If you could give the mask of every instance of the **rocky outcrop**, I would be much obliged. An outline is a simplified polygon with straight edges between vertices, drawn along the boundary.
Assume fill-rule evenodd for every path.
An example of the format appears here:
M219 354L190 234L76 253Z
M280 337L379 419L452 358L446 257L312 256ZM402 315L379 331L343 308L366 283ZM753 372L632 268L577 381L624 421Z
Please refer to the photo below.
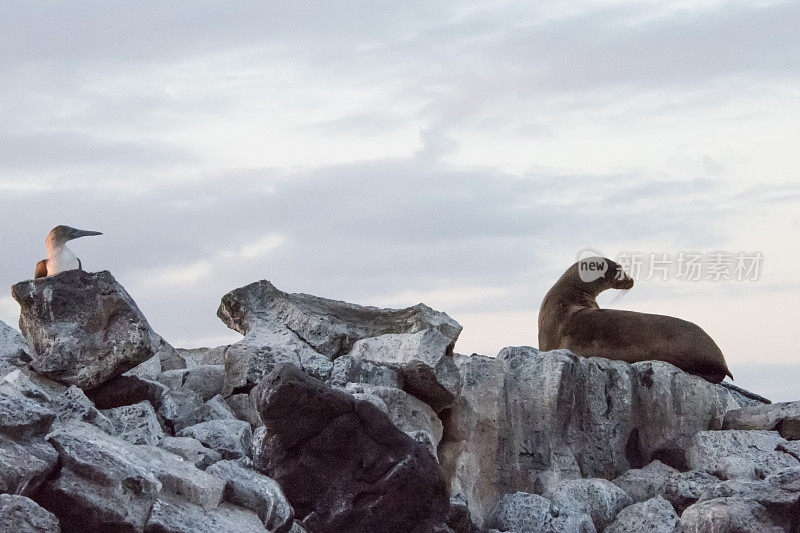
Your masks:
M265 424L266 436L256 454L255 461L258 469L278 482L298 515L309 530L319 532L366 532L429 531L444 522L449 511L449 502L444 481L434 458L426 449L394 426L387 415L368 401L359 400L310 377L292 365L284 365L273 370L259 387L261 393L259 405L261 416Z
M30 365L38 374L62 383L76 385L84 389L95 387L147 360L155 354L160 340L151 328L131 297L109 272L89 273L78 270L71 270L53 276L17 283L12 288L12 295L21 306L20 329L32 348Z
M688 450L696 433L720 426L727 410L740 407L729 391L663 362L645 362L632 365L619 361L581 358L567 351L541 352L528 346L503 349L496 358L476 356L456 358L461 377L461 391L453 407L444 415L445 436L439 448L439 456L453 493L462 493L469 502L473 517L480 525L502 495L517 492L543 493L565 479L594 478L613 479L629 469L644 466L655 458L685 471Z
M278 363L290 363L320 379L329 378L333 366L332 361L353 351L362 358L374 357L391 366L398 366L407 376L408 386L435 402L452 401L452 391L447 390L447 384L432 377L437 375L455 377L452 366L441 360L449 354L461 330L461 326L444 313L438 312L422 304L399 310L368 307L301 294L291 294L280 291L267 281L261 281L235 290L224 296L217 314L227 326L245 335L243 340L230 346L225 352L225 380L224 395L230 395L234 390L251 388Z
M17 531L254 532L396 531L470 533L481 531L679 531L797 531L800 526L800 449L797 402L767 405L765 399L731 385L713 385L664 362L627 363L512 346L493 357L452 353L461 327L446 315L421 305L399 310L379 309L279 291L263 281L226 294L218 314L246 337L240 343L214 348L176 349L152 332L131 299L108 273L91 274L75 271L17 285L27 340L0 322L0 529Z

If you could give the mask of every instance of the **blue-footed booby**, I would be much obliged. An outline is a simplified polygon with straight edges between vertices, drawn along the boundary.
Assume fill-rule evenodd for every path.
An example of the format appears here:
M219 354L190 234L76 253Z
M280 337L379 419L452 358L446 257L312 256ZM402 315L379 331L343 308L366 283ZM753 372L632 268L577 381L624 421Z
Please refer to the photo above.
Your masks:
M81 230L60 224L51 230L46 240L48 258L42 260L37 263L35 273L35 278L40 278L53 275L64 271L76 269L82 269L81 261L75 255L66 245L66 242L80 237L87 236L101 235L102 232Z

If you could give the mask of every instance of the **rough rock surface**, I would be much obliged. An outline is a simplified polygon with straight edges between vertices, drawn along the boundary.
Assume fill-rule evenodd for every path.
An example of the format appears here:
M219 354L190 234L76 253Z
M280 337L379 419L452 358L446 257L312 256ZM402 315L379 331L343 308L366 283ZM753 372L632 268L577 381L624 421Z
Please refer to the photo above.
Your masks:
M53 276L17 283L12 288L12 295L21 306L20 329L32 348L30 366L39 374L66 384L74 384L84 389L95 387L149 359L156 352L160 339L153 331L131 297L109 272L89 273L78 270L71 270Z
M133 405L118 407L103 411L104 415L113 423L117 436L123 440L132 444L140 444L157 445L165 438L165 434L158 420L152 405L147 400Z
M687 465L686 452L695 433L720 426L726 410L739 407L728 390L686 373L665 362L627 363L596 358L585 359L564 350L542 352L526 346L503 349L496 358L477 356L455 358L461 373L461 391L453 407L442 415L446 434L439 448L439 457L453 493L463 493L469 502L473 518L479 526L501 496L519 491L541 494L562 480L594 477L612 479L629 469L644 466L656 458L682 470Z
M1 321L0 322L0 376L1 376L20 367L25 367L30 360L30 357L27 352L28 348L26 341L18 331Z
M269 531L287 531L293 522L294 512L283 493L279 485L272 479L242 466L236 462L227 460L216 463L208 468L207 472L225 481L224 500L256 512Z
M630 497L621 489L609 481L602 479L577 479L560 481L552 490L544 494L559 511L574 515L583 514L589 515L596 529L601 531L612 521L619 511L633 503Z
M498 503L489 520L490 525L500 531L554 533L566 531L578 533L595 533L596 530L589 515L572 509L563 512L552 506L550 501L540 495L519 492L503 496Z
M779 445L787 442L776 431L743 430L727 430L725 431L707 431L696 434L691 447L688 452L690 467L694 470L704 471L723 479L741 478L754 480L762 479L768 475L790 467L800 466L800 461L790 454L778 450Z
M724 417L723 428L728 429L753 430L775 430L784 438L791 440L800 440L800 401L745 407L741 409L728 411Z
M226 459L237 459L248 456L251 452L252 432L249 423L236 419L219 419L200 423L186 428L177 433L177 437L191 437L197 439L205 446L218 452Z
M676 512L681 513L687 507L697 501L705 489L720 482L719 478L705 472L691 471L681 472L656 460L642 469L630 469L612 482L624 490L635 502L643 502L656 497L662 497L671 503Z
M106 434L94 426L80 422L73 422L54 431L47 437L59 453L62 466L57 476L46 483L38 499L39 503L59 517L67 530L96 531L140 531L144 529L154 503L162 498L176 497L209 510L216 508L222 499L224 482L199 470L176 455L152 446L136 446Z
M223 297L217 314L227 326L245 335L243 340L230 346L225 354L226 373L223 394L228 395L238 388L251 388L278 363L291 363L320 379L327 379L333 366L331 361L350 352L355 342L361 339L388 334L413 334L434 328L454 343L462 327L445 314L431 309L423 304L399 310L368 307L302 294L290 294L279 290L265 279L230 292Z
M212 420L217 420L236 419L237 417L226 401L219 394L206 402L202 405L190 411L186 414L176 419L173 424L173 428L177 432L187 427Z
M325 385L290 365L283 365L272 371L261 384L260 413L265 424L266 436L255 458L257 468L280 484L298 516L312 532L350 531L365 532L427 531L443 524L450 508L445 484L435 460L428 451L392 425L387 415L372 404Z
M54 515L41 507L33 501L26 497L18 495L0 494L0 531L11 533L60 533L60 528L58 520Z
M740 498L720 498L699 502L687 508L681 516L684 532L699 533L724 533L743 532L784 533L785 529L770 519L766 508L757 502Z
M221 504L213 510L209 510L197 505L185 501L168 498L156 500L153 506L145 529L145 533L220 533L225 532L248 533L263 533L267 531L256 514L251 511L226 503Z
M638 533L644 531L651 533L681 533L681 520L669 502L657 495L657 497L629 506L619 512L613 522L604 529L604 533Z
M209 466L222 459L221 453L206 447L199 440L189 437L174 437L166 436L159 445L159 447L181 457L203 471Z

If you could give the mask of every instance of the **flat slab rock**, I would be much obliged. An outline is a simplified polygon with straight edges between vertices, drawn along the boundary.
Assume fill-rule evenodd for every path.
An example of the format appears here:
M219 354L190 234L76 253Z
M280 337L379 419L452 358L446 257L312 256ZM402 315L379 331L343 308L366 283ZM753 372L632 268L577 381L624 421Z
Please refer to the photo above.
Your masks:
M784 438L791 440L800 440L800 401L746 407L736 410L732 410L726 413L723 424L723 429L760 430L775 430Z
M638 533L644 531L651 533L681 533L681 520L669 502L659 496L651 499L628 506L619 512L614 520L605 528L604 533Z
M108 271L90 273L78 270L70 270L53 276L17 283L12 288L12 296L21 305L20 329L32 348L30 365L37 373L59 382L76 385L84 389L95 387L151 358L157 350L160 339L153 331L131 297Z
M230 292L223 297L217 314L227 326L245 335L245 339L230 346L225 353L226 380L223 395L229 395L240 387L250 388L277 365L283 363L294 364L319 379L326 379L333 368L331 361L350 352L357 340L389 334L412 334L431 329L435 330L448 339L448 344L455 342L462 328L451 318L422 304L403 309L379 309L302 294L290 294L279 290L265 279Z
M428 531L444 524L450 507L447 489L436 461L426 449L394 426L387 415L372 404L335 389L307 375L292 365L284 365L275 369L259 384L260 394L259 408L265 430L254 458L256 468L279 483L296 513L310 531L322 533L343 531L373 533L407 531Z

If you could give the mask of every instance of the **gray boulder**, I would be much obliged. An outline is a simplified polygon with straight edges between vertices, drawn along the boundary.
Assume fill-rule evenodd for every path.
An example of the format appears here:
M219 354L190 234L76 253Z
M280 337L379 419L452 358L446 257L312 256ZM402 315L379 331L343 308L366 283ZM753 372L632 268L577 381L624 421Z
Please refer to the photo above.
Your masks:
M149 401L154 407L160 404L162 395L169 389L165 385L157 381L133 375L123 375L112 379L86 393L91 402L99 409L108 409L131 405L144 401Z
M164 498L155 502L148 518L145 533L221 533L225 532L246 533L266 533L267 531L257 515L253 512L224 502L214 509L205 509L198 505L178 499Z
M659 496L651 499L628 506L619 512L614 520L605 528L604 533L638 533L644 531L652 533L681 533L681 520L669 502Z
M259 386L260 393L259 410L265 425L260 447L253 458L257 469L279 483L296 512L308 529L319 533L344 531L363 532L433 531L444 526L450 507L445 483L435 459L428 451L394 426L386 414L369 402L363 401L314 379L292 365L282 365L269 374Z
M18 533L60 533L60 528L58 520L55 516L28 498L20 495L0 494L0 531Z
M221 396L217 395L206 402L186 415L175 420L173 427L176 432L193 425L213 420L237 419L235 413Z
M493 529L489 531L553 533L568 532L575 533L595 533L596 530L589 515L573 509L567 509L563 512L551 505L550 501L539 495L518 492L513 494L505 495L499 501L488 521Z
M206 401L219 394L222 390L225 377L225 369L224 365L200 365L188 370L184 376L182 386L195 391Z
M698 502L686 509L681 516L682 522L682 530L687 533L725 533L748 532L773 533L785 533L785 529L770 519L766 508L756 501L733 497L731 498L720 498Z
M217 314L227 326L245 335L243 340L230 346L225 355L226 377L223 395L230 395L235 389L252 387L278 363L291 363L320 379L328 378L333 365L331 361L350 352L355 342L361 339L388 334L412 334L429 329L435 329L454 341L462 328L447 315L433 310L422 304L399 310L368 307L301 294L291 294L280 291L267 281L263 280L232 291L223 297Z
M274 480L251 469L243 467L237 462L226 460L214 464L208 468L207 472L225 481L224 500L256 512L268 530L282 532L288 531L293 523L294 511L286 499L280 487Z
M680 513L687 507L697 501L705 489L716 484L720 481L717 477L705 472L691 471L681 472L656 460L642 469L631 469L612 481L621 488L636 502L643 502L656 497L662 497L669 501L675 510Z
M55 397L53 401L49 404L55 412L59 424L65 424L71 421L76 420L92 424L98 427L107 433L113 435L117 434L117 429L114 423L93 404L86 395L83 390L73 385Z
M558 509L560 513L564 512L570 515L577 515L584 514L589 515L596 529L601 532L622 509L633 503L630 497L621 489L609 481L602 479L576 479L562 481L545 495L551 502L553 507Z
M132 444L158 445L166 436L159 422L156 414L151 404L147 400L136 404L106 410L102 413L113 423L117 436L123 440Z
M236 419L219 419L204 422L184 428L175 435L179 437L191 437L200 441L203 445L220 453L224 459L236 459L247 457L251 451L252 431L249 423Z
M215 509L222 500L224 482L195 468L192 464L173 454L153 446L137 446L108 435L94 426L80 422L72 422L53 431L47 438L58 452L62 466L57 476L45 484L36 501L58 516L66 530L95 531L144 531L155 502L165 498L175 498L211 510Z
M688 451L689 464L692 469L708 472L722 479L740 478L753 480L762 479L768 475L790 467L800 466L800 461L793 456L777 449L782 444L788 442L775 431L743 430L726 430L724 431L707 431L696 434Z
M53 276L17 283L12 288L12 295L21 306L20 329L32 348L30 366L38 373L56 381L89 390L151 358L157 351L160 339L153 331L131 297L109 272L89 273L79 270L70 270Z
M250 393L235 394L225 399L225 401L237 418L248 422L253 429L263 425L263 421L261 421L260 415L252 399Z
M758 430L772 430L777 431L783 437L789 440L800 440L800 401L745 407L741 409L728 411L724 416L723 429Z
M429 404L437 412L451 405L459 391L460 377L453 356L454 339L445 335L439 329L431 328L419 332L398 334L394 333L361 339L355 342L349 355L355 358L387 366L397 371L402 381L404 390Z
M159 445L159 447L176 455L193 464L199 469L204 470L209 466L221 460L222 458L221 454L215 450L205 447L199 440L189 437L174 437L166 436Z
M348 354L340 357L335 360L328 380L331 384L343 386L349 383L359 383L399 388L402 388L402 380L397 371L382 364L377 364L361 358L358 358Z

